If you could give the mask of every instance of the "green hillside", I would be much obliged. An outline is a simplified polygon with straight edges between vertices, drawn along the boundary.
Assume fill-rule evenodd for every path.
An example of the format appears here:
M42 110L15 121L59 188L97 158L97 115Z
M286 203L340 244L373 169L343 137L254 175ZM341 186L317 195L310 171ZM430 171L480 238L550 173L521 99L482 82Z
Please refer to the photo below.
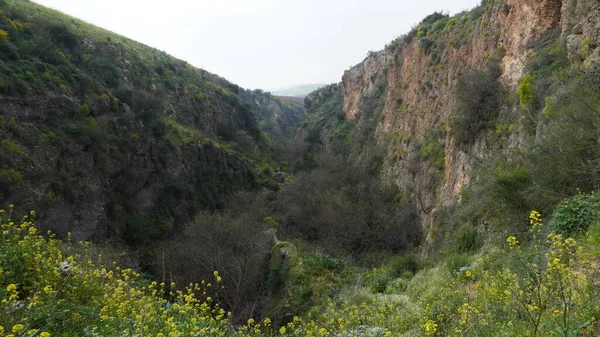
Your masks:
M247 91L217 76L191 66L164 53L28 1L1 1L0 30L2 37L0 44L0 135L2 139L1 184L1 201L14 203L25 209L36 209L44 226L63 234L71 230L77 239L115 235L137 243L164 236L202 209L216 209L223 206L223 197L234 191L257 187L257 167L278 166L271 156L271 137L284 137L291 134L303 115L303 108L298 104L280 101L260 91Z

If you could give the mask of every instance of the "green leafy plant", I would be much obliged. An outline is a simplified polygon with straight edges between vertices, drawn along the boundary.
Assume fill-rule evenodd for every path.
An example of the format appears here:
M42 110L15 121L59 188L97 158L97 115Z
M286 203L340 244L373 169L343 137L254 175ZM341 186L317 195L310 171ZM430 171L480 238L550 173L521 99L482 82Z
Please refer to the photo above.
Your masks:
M3 29L0 29L0 41L4 42L2 43L7 43L8 41L9 35L7 31Z
M20 184L23 179L23 177L21 173L15 170L9 169L11 170L1 170L0 173L0 184L4 184L6 186L14 186Z
M413 275L417 273L421 268L421 264L417 255L413 253L408 253L403 255L392 258L387 264L390 271L390 275L395 278L401 277L409 274Z
M476 229L478 228L462 226L457 233L458 242L457 251L460 253L468 253L476 251L481 245L481 239Z
M520 100L520 104L526 106L531 106L536 101L536 96L534 84L534 80L532 75L528 74L522 78L520 82L517 90L519 95Z
M461 270L461 268L464 268L468 266L470 262L470 259L468 255L464 254L454 254L446 259L446 263L448 270L451 274L458 274Z
M549 227L555 232L567 236L573 236L577 234L585 232L593 222L600 219L600 196L593 194L587 194L580 193L570 198L563 200L556 208L549 223Z
M596 41L588 37L587 37L581 41L580 46L581 54L580 54L582 59L585 59L590 53L592 49L597 47L597 45Z

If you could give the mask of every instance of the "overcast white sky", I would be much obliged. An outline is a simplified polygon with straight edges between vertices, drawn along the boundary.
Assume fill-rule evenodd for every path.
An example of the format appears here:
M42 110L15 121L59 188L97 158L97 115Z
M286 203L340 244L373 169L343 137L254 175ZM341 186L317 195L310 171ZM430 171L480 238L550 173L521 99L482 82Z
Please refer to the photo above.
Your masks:
M344 71L363 60L370 50L379 50L396 37L405 33L427 15L435 11L446 11L453 14L479 5L480 0L238 0L52 0L33 0L39 3L164 51L193 65L217 74L245 88L273 90L309 83L328 83L339 82Z

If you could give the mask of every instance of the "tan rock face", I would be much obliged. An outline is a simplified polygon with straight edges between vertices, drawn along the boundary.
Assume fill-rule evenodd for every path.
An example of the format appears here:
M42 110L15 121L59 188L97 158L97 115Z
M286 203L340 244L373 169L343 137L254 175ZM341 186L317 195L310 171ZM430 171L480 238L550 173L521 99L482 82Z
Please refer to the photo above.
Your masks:
M499 22L502 32L502 43L507 55L503 58L504 78L508 81L514 83L520 79L525 73L525 65L531 54L533 52L532 47L538 41L549 31L560 27L563 10L562 0L508 0L502 14L495 17Z
M385 52L381 52L379 53L372 53L361 63L346 72L343 77L344 88L346 88L346 94L344 98L344 110L346 117L349 121L354 121L357 113L358 113L358 107L362 94L373 89L374 82L374 78L380 74L384 69L389 61L389 54Z
M433 208L439 205L449 205L457 202L459 192L472 178L471 168L473 159L487 152L484 136L469 148L461 148L455 143L449 127L455 112L455 81L461 73L470 68L482 68L488 58L493 56L501 58L501 81L513 91L526 72L526 65L534 50L534 46L550 36L559 36L573 27L573 16L576 10L568 7L571 1L563 0L507 0L503 1L490 1L482 16L468 26L459 17L456 24L433 36L424 36L371 55L361 63L345 73L343 77L344 101L343 107L347 120L356 123L366 111L361 111L361 101L367 97L371 97L378 79L385 80L386 86L383 101L382 117L376 131L378 139L390 141L383 174L396 182L398 186L416 198L424 227L429 228L435 221ZM445 165L442 171L418 157L418 149L432 133L437 135L439 143L445 148ZM581 25L582 34L596 39L600 33L600 17L598 1L587 1L590 10L584 16L587 21ZM424 52L423 38L440 44L428 52ZM470 29L471 35L464 33Z

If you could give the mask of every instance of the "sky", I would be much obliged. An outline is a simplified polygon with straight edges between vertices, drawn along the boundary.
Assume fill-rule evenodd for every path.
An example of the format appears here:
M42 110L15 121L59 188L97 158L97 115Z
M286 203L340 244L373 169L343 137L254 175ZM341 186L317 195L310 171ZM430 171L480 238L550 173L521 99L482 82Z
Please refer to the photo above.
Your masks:
M255 0L33 0L39 3L158 49L198 67L219 75L245 88L252 89L277 90L309 83L339 83L344 71L361 62L369 52L383 49L386 43L407 32L427 15L437 11L444 11L453 14L478 6L479 0Z

